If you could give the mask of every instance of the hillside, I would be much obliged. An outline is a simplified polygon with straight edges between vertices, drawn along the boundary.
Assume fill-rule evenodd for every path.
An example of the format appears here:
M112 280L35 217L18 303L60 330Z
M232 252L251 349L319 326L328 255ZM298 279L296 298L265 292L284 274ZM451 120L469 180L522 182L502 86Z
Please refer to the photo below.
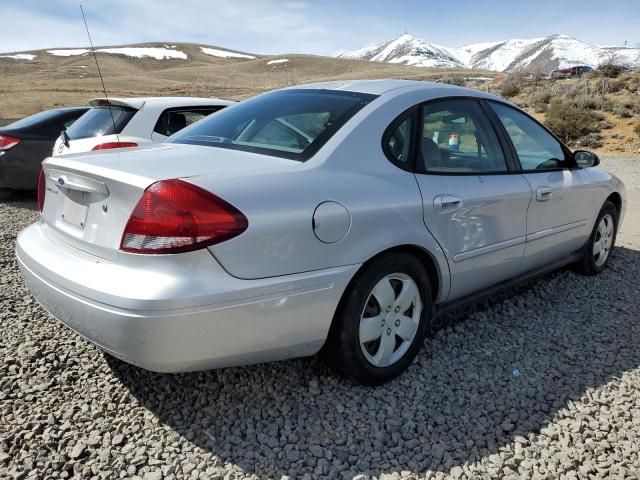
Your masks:
M512 39L496 42L473 44L455 48L445 47L404 34L388 41L375 45L339 55L340 58L357 59L425 67L449 67L481 69L506 72L522 69L527 69L548 73L554 69L575 65L585 64L594 67L606 62L610 62L634 67L640 64L640 48L612 47L602 47L594 46L571 37L557 34L542 38L524 39Z
M263 91L294 84L337 79L372 78L396 78L445 81L450 78L477 76L493 78L496 73L457 68L447 69L418 69L407 66L309 55L291 55L263 56L206 45L179 43L151 43L131 45L96 47L98 58L108 92L113 96L165 95L214 96L239 100ZM0 118L17 118L56 106L85 104L89 98L103 96L94 59L85 48L53 49L0 54Z

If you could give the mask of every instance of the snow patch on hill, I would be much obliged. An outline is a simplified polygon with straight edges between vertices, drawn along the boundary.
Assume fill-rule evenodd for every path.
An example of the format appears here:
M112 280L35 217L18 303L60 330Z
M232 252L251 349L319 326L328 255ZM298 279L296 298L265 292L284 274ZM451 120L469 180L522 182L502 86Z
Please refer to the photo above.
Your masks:
M224 58L239 58L250 59L254 59L257 57L249 55L214 48L204 47L200 47L202 52L208 55L213 56Z
M285 64L289 62L289 60L287 59L276 59L267 62L267 65L272 65Z
M19 54L0 55L0 58L9 58L17 60L24 60L31 61L35 59L36 55L35 54L21 53Z
M52 50L47 50L47 53L52 54L50 55L65 57L83 55L87 54L90 51L87 49L56 49Z
M134 58L153 58L159 60L176 58L179 59L188 59L186 53L171 48L155 47L116 47L112 48L102 48L96 49L96 52L127 56ZM85 55L91 51L88 49L57 49L53 50L47 50L47 53L56 56L67 57Z
M188 59L187 54L181 51L168 48L158 47L119 47L115 48L103 48L95 50L98 52L121 55L136 58L153 58L157 60L170 59Z

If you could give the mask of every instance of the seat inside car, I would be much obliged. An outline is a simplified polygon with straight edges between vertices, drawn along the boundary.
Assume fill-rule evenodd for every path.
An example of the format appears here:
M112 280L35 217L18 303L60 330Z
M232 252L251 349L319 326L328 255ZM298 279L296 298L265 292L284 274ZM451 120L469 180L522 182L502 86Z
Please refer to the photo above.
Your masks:
M443 162L442 153L439 147L431 138L426 137L422 139L421 146L421 152L420 159L422 171L433 170L446 166Z

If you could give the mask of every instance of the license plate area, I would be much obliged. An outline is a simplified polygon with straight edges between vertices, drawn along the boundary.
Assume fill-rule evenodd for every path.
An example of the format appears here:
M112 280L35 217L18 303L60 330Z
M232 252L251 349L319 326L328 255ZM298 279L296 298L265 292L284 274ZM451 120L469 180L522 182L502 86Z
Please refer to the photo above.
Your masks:
M86 222L87 212L88 208L87 203L87 199L88 193L79 191L69 190L64 195L63 207L61 217L63 223L80 230L84 229Z

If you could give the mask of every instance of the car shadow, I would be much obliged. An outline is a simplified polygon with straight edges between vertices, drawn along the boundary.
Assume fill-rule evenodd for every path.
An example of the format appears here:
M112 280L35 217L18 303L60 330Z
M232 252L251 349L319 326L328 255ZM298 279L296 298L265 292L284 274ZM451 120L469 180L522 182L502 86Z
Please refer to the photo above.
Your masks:
M25 210L38 211L36 200L36 193L29 191L22 191L0 190L0 205L5 204L17 209Z
M109 366L140 403L156 415L159 420L202 449L261 478L308 474L335 476L349 467L351 471L372 475L409 470L417 473L429 470L448 472L452 467L479 461L511 443L525 443L551 422L559 411L575 403L590 401L585 391L604 385L640 365L640 323L637 316L640 311L640 251L618 247L609 269L598 277L579 276L567 268L515 288L500 297L463 312L450 315L426 343L426 347L406 373L393 382L377 388L365 388L334 377L314 358L188 374L161 374L149 372L108 357Z

